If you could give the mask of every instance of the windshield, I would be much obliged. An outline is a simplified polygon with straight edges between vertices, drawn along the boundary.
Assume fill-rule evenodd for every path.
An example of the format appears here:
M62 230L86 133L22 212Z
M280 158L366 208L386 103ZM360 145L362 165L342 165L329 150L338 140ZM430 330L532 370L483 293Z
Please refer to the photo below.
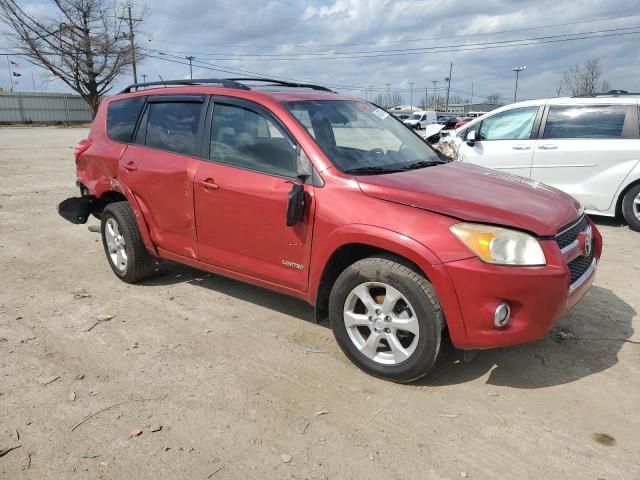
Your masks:
M308 101L284 102L285 106L313 137L331 161L344 173L357 172L369 174L378 173L386 173L414 168L420 168L444 162L427 144L392 115L368 102L353 100L310 100Z
M410 119L413 120L420 120L422 116L422 114L415 114L415 113L411 115Z

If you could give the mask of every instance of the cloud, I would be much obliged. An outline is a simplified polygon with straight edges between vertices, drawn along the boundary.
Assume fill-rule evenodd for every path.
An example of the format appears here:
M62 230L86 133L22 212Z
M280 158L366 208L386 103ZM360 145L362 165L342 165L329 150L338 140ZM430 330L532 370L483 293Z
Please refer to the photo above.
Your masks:
M409 53L406 49L422 48L548 36L635 26L640 26L640 10L630 2L619 0L586 0L568 3L551 0L528 1L486 0L482 2L393 0L385 1L336 0L303 2L292 0L254 0L209 2L202 0L155 0L144 7L145 15L138 41L150 55L163 59L146 57L137 70L152 79L184 78L189 68L166 60L183 61L186 55L195 55L194 76L205 77L239 75L207 69L244 70L262 74L340 86L338 90L361 95L364 88L385 89L388 82L408 99L409 82L413 83L416 92L424 92L424 87L432 88L435 79L441 89L453 61L452 89L468 93L473 86L476 96L499 92L507 99L512 97L514 84L513 66L528 65L519 82L519 98L553 97L564 70L570 65L593 57L600 58L607 79L613 88L640 91L640 79L632 65L637 65L640 53L637 47L640 34L555 43L465 51ZM323 58L319 55L299 58L305 54L327 52L334 54L377 51L368 58ZM284 60L267 56L279 54L299 60ZM567 25L536 29L530 27L567 23ZM373 56L404 48L392 56ZM121 78L120 85L130 84L132 78Z

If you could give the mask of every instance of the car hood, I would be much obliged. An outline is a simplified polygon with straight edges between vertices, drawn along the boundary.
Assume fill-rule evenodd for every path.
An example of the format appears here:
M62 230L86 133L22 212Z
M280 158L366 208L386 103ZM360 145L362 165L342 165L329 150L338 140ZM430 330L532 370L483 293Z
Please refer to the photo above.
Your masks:
M529 231L540 236L553 236L563 227L577 218L582 207L574 198L554 188L525 178L464 163L455 161L444 164L400 173L356 177L362 191L369 196L447 215L467 221L501 225Z

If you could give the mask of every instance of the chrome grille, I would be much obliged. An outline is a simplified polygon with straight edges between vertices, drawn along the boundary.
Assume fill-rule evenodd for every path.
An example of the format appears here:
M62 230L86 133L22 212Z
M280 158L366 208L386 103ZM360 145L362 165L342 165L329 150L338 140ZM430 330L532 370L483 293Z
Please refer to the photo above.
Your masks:
M580 256L568 263L568 265L571 277L570 280L570 284L573 285L588 269L590 267L593 260L593 252L588 256Z
M579 220L572 225L567 228L563 229L555 238L556 241L561 250L566 247L572 243L577 239L579 233L587 229L588 223L586 215L583 215Z

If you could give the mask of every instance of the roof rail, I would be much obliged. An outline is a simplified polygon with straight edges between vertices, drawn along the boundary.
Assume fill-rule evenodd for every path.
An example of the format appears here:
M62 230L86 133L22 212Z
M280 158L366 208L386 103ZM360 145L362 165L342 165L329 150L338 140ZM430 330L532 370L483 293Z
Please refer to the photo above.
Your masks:
M640 96L640 93L635 93L617 89L615 90L611 90L607 92L597 93L591 94L575 95L571 98L585 98L606 97L629 96Z
M293 82L277 80L277 79L258 77L247 77L243 78L231 78L227 80L238 82L243 82L247 81L264 82L269 84L294 88L308 88L310 89L335 93L335 92L327 87L320 85L304 83Z
M157 86L184 85L219 84L227 88L233 88L246 90L250 90L250 88L231 79L218 79L210 78L212 79L174 80L158 81L132 84L128 86L119 93L129 93L140 88L146 87Z

